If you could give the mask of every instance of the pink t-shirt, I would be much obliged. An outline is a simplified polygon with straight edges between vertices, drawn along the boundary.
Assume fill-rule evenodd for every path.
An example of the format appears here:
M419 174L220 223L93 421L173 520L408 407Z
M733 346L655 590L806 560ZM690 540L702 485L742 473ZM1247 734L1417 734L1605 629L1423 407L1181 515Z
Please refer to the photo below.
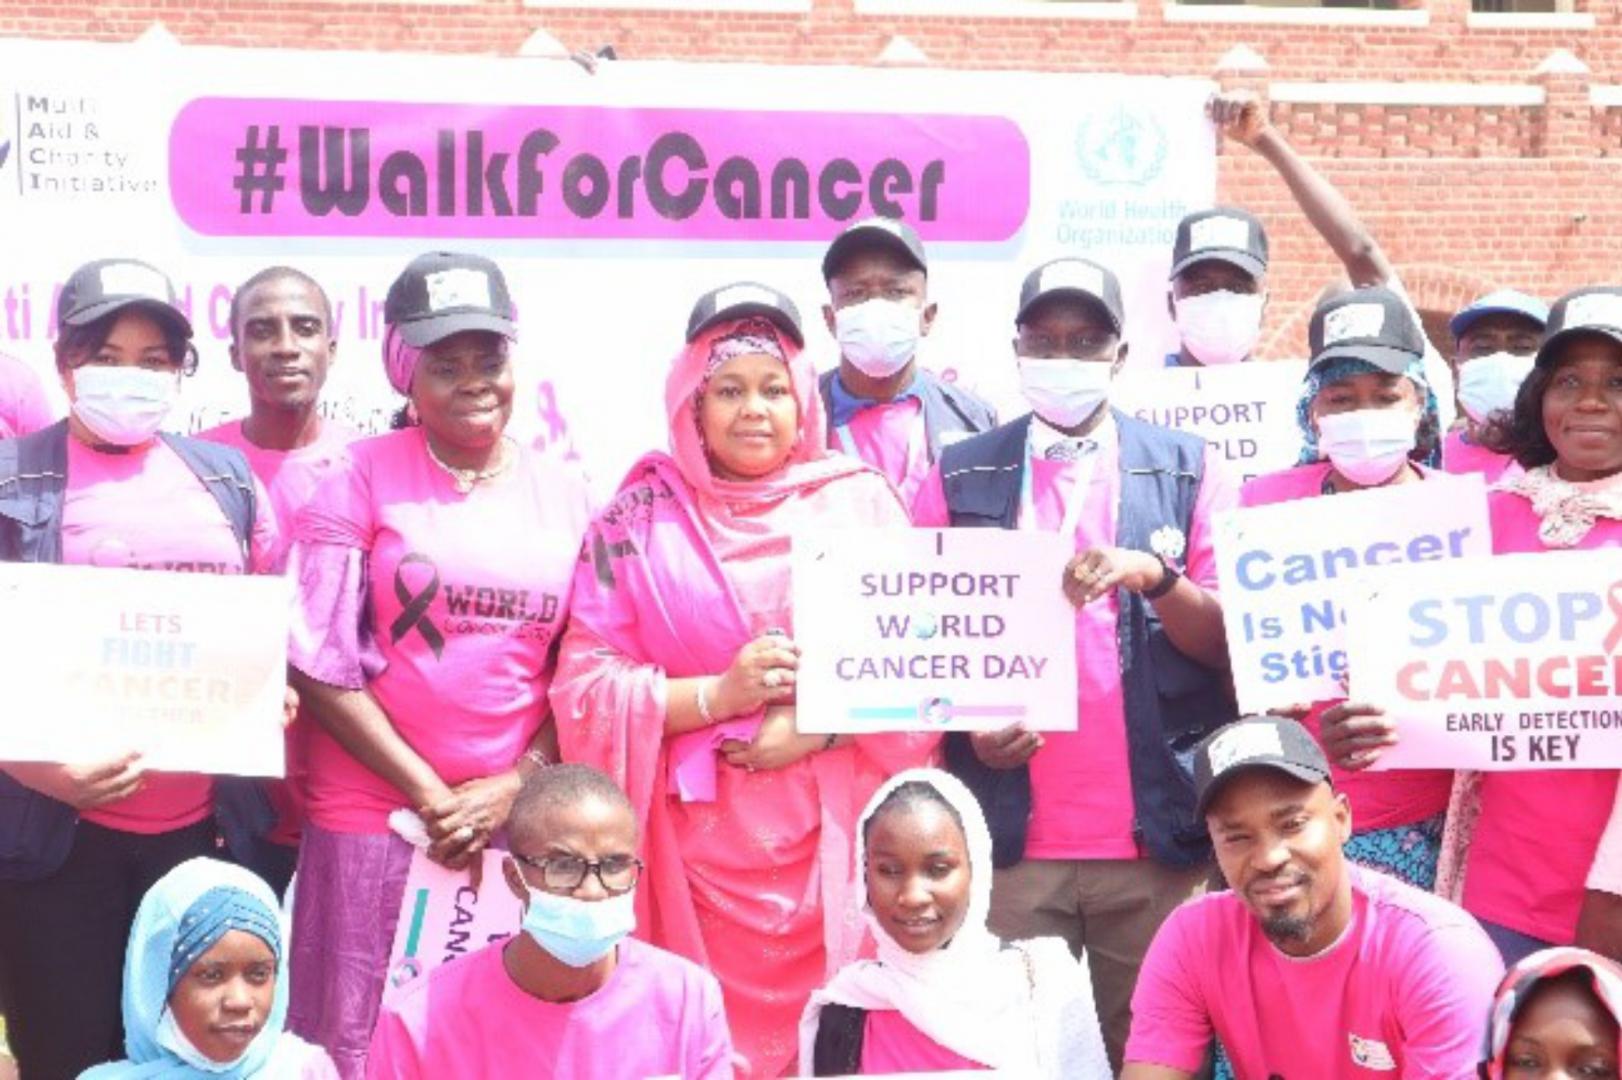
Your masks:
M0 439L20 437L48 427L54 420L40 380L31 367L14 357L0 352Z
M1513 459L1507 455L1495 453L1476 443L1467 441L1463 430L1450 432L1444 440L1442 450L1444 470L1452 474L1482 473L1489 484L1494 483L1513 467L1517 467Z
M1480 813L1467 858L1463 905L1478 917L1555 944L1572 943L1587 878L1617 790L1619 770L1556 770L1483 773L1480 788ZM1547 551L1537 534L1539 520L1528 499L1517 494L1497 491L1488 494L1495 553ZM1622 547L1622 521L1600 518L1578 548Z
M945 1047L921 1031L899 1011L891 1009L868 1011L864 1026L860 1071L862 1075L963 1071L982 1071L988 1068Z
M1030 859L1134 859L1141 855L1134 833L1135 814L1130 775L1117 629L1120 602L1113 592L1077 611L1078 732L1044 732L1044 746L1030 761L1033 806L1025 851ZM1032 465L1032 500L1039 528L1056 531L1061 527L1077 472L1090 472L1076 535L1076 551L1115 545L1120 488L1118 432L1113 420L1102 423L1092 436L1099 444L1089 471L1076 464L1037 458ZM1219 456L1208 447L1185 556L1184 571L1191 580L1214 593L1217 585L1210 526L1212 514L1233 506L1237 493ZM913 521L918 526L945 526L950 519L939 468L927 477L913 505Z
M292 540L292 528L303 505L311 499L324 473L340 458L343 448L361 436L356 432L331 420L324 420L318 438L308 446L289 451L262 448L248 440L242 430L243 420L232 420L201 433L197 437L238 448L244 455L256 477L269 493L277 521L282 524L282 541L269 567L276 572L284 572ZM267 784L266 789L278 821L266 839L289 846L298 842L304 817L307 731L317 723L301 710L299 717L285 729L286 781Z
M365 1075L371 1080L440 1080L452 1077L625 1080L678 1076L685 1080L731 1080L732 1052L718 981L694 963L630 937L619 945L618 963L605 984L586 998L567 1004L550 1003L524 993L507 974L503 962L504 940L434 970L383 1007L371 1042Z
M125 453L97 452L71 436L68 440L68 478L62 520L63 563L236 575L267 564L280 542L273 511L262 488L258 493L260 507L252 537L251 566L245 566L234 532L215 498L178 455L159 439ZM150 773L139 791L127 798L84 813L84 819L109 828L144 834L167 832L200 822L211 813L212 782L206 775Z
M1353 888L1353 919L1339 941L1317 956L1299 959L1286 956L1267 939L1255 917L1231 891L1214 893L1185 903L1162 925L1146 955L1132 1000L1133 1019L1124 1059L1192 1072L1199 1068L1213 1034L1221 1040L1239 1077L1311 1080L1400 1077L1404 1080L1460 1080L1473 1076L1495 988L1503 970L1497 950L1475 921L1450 903L1385 876L1347 864Z
M449 785L501 773L518 761L542 723L553 666L553 646L566 620L573 575L589 513L586 488L576 470L526 449L508 473L461 495L448 474L431 459L421 429L414 428L354 442L299 517L298 542L346 544L369 552L368 593L372 636L387 666L367 686L401 735ZM307 808L311 821L334 832L384 833L388 813L407 804L400 791L355 760L323 729L309 731Z
M867 406L855 413L846 427L829 429L829 448L853 454L883 473L897 490L904 504L910 504L931 467L921 403L914 397Z
M249 441L242 432L243 420L233 420L197 434L199 438L235 447L243 453L255 475L268 492L278 521L282 526L282 543L270 568L275 572L282 572L292 541L293 526L301 509L313 496L325 472L341 459L343 448L361 437L358 433L334 421L325 420L315 442L292 451L264 449Z
M1347 795L1353 810L1353 829L1359 833L1415 824L1445 812L1451 795L1452 773L1447 770L1344 771L1332 766L1334 787ZM1332 466L1326 460L1257 477L1245 483L1240 494L1240 505L1250 507L1323 497L1323 484ZM1321 716L1336 700L1315 701L1302 723L1318 738Z

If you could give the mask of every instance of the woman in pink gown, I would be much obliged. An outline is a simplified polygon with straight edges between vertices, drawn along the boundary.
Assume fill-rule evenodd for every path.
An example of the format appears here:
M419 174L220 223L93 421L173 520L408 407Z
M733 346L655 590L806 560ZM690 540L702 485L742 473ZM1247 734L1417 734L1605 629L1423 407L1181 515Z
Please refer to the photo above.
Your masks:
M828 451L824 416L793 302L764 286L735 284L701 297L665 384L672 453L649 453L634 466L588 532L552 698L563 756L607 769L628 790L642 820L646 883L638 892L638 934L710 967L720 979L744 1076L778 1076L795 1063L797 1020L812 990L856 954L863 934L850 898L855 879L853 830L862 805L890 774L930 760L937 737L920 734L849 736L802 735L796 725L789 571L790 536L795 526L907 526L907 514L886 479L858 461Z

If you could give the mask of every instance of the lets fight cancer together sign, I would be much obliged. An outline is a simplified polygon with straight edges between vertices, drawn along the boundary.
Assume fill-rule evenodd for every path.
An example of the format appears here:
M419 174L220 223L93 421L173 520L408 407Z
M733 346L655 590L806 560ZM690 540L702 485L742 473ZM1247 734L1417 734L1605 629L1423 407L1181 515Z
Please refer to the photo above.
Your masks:
M280 577L202 574L60 565L0 563L0 611L30 615L0 621L0 678L22 692L0 720L0 761L103 762L133 750L142 752L147 769L281 777L284 771L282 724L291 583Z
M1383 753L1376 767L1499 769L1603 768L1622 767L1622 550L1518 554L1428 567L1390 567L1368 576L1348 598L1353 696L1385 707L1399 723L1399 743Z
M1241 708L1249 713L1344 696L1347 667L1343 606L1349 583L1371 568L1398 563L1429 563L1490 554L1491 544L1484 482L1478 474L1461 477L1436 475L1422 482L1230 511L1214 522L1214 542L1232 670Z
M1075 730L1076 720L1075 616L1059 585L1074 542L1053 533L970 530L851 529L802 531L795 534L792 557L795 637L803 652L797 685L798 727L804 732L843 733L918 730L996 730L1017 722L1036 730Z

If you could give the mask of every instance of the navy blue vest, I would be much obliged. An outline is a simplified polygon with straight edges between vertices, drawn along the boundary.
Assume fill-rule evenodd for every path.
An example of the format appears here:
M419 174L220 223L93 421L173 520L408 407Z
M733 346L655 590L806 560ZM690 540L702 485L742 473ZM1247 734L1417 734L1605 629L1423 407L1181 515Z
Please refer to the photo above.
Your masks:
M1206 667L1176 650L1149 602L1122 590L1117 631L1134 807L1134 836L1153 859L1172 866L1196 866L1211 857L1207 830L1194 816L1193 750L1204 736L1237 716L1227 673ZM1174 527L1185 539L1193 532L1193 512L1202 477L1206 443L1197 437L1143 422L1112 410L1119 434L1120 501L1115 546L1151 552L1150 536L1162 527ZM940 461L944 491L952 527L1016 528L1030 421L1028 416L945 448ZM1031 804L1029 769L993 770L978 762L965 735L951 734L946 739L946 765L980 797L993 833L995 865L1009 867L1023 858Z
M940 461L944 434L985 432L996 424L995 415L989 406L967 390L942 380L920 366L917 370L914 389L920 400L930 461ZM838 371L829 371L819 377L819 392L827 415L832 415L830 386Z
M61 562L61 520L67 485L68 423L64 421L21 439L0 441L0 562ZM70 806L27 788L0 771L0 880L30 880L46 877L58 870L71 850L78 815ZM247 565L257 508L253 476L243 455L233 448L165 433L162 437L212 494L230 523ZM244 777L218 777L215 784L215 817L229 848L239 853L248 851L254 837L264 835L274 823L274 812L258 780Z

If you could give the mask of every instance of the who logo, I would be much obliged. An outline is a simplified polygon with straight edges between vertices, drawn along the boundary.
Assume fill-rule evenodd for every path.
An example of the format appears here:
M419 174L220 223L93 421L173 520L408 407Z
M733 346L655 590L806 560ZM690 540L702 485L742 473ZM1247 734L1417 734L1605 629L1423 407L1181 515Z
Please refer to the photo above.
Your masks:
M1151 114L1138 111L1127 105L1115 105L1090 114L1078 124L1074 145L1078 164L1087 178L1102 186L1144 187L1160 177L1168 154L1168 137L1160 121Z

